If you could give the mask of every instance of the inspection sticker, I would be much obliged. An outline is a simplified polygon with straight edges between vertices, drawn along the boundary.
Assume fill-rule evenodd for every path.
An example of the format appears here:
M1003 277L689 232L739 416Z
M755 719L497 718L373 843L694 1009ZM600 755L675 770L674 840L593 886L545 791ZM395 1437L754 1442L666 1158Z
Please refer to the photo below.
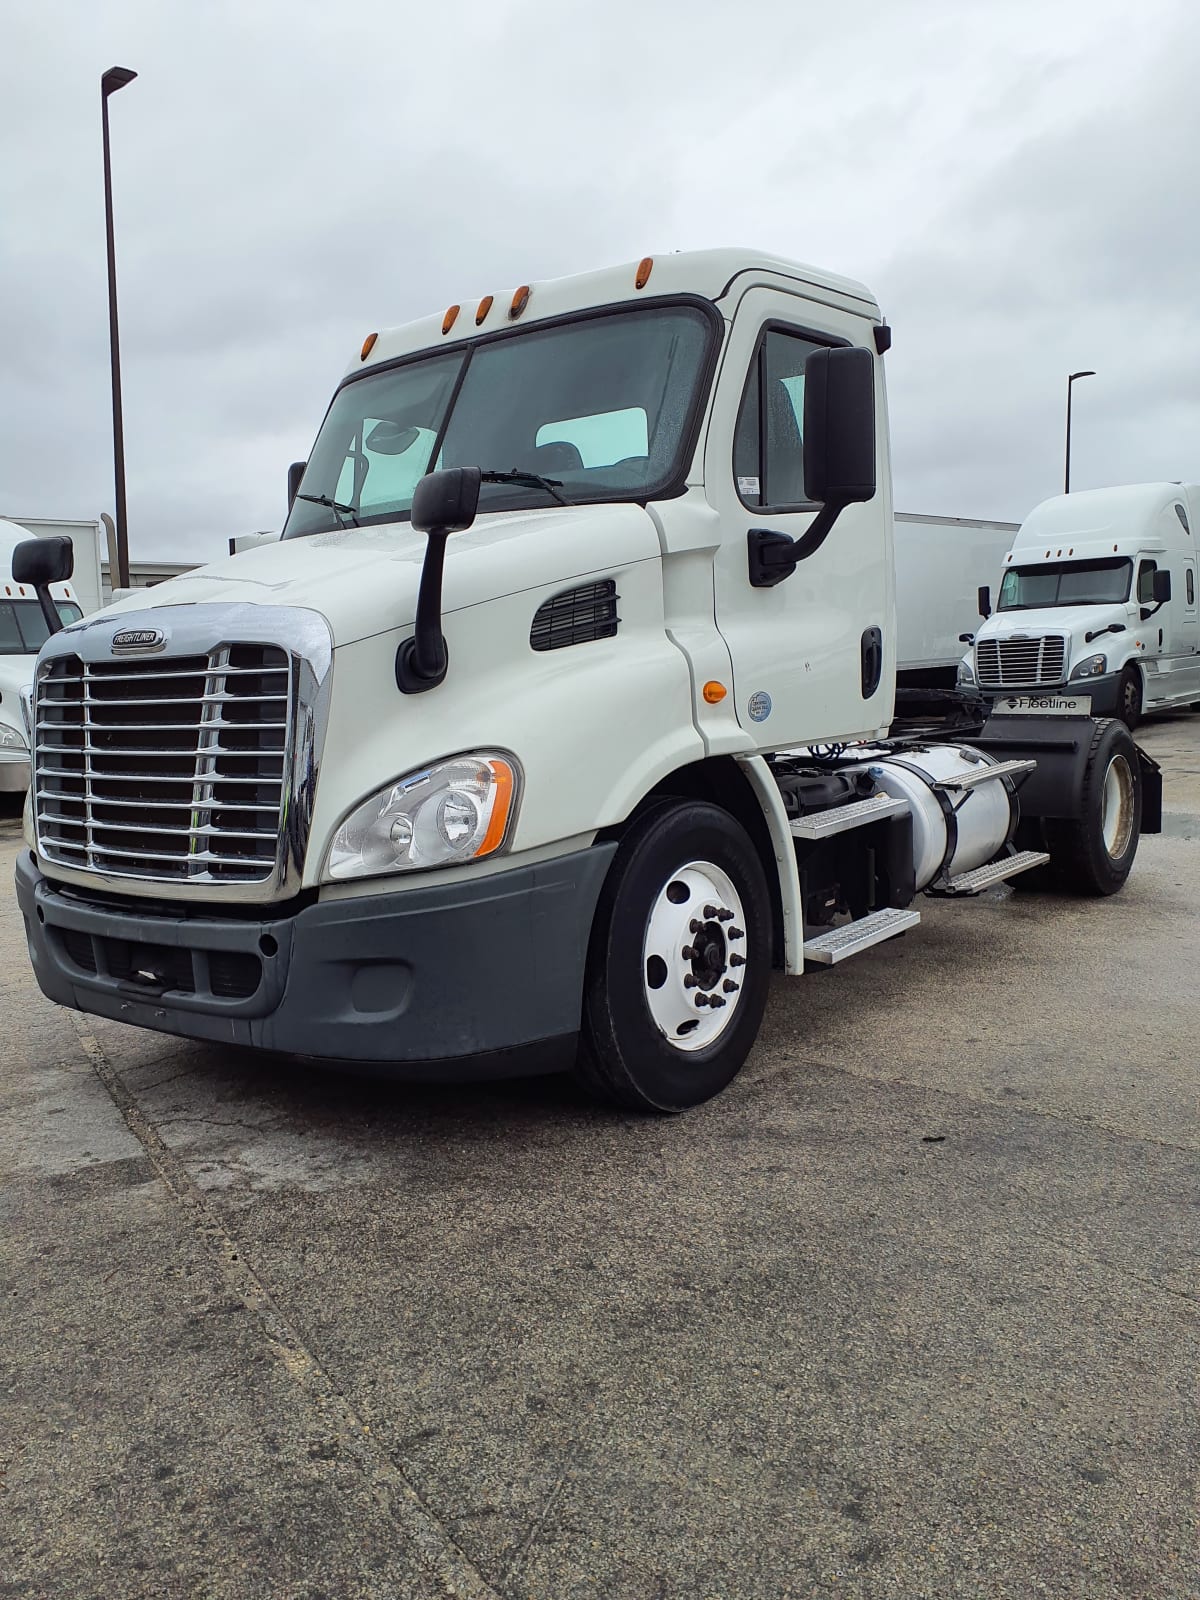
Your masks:
M1091 696L1043 695L1039 696L1021 696L997 697L993 705L993 713L1003 715L1091 716Z

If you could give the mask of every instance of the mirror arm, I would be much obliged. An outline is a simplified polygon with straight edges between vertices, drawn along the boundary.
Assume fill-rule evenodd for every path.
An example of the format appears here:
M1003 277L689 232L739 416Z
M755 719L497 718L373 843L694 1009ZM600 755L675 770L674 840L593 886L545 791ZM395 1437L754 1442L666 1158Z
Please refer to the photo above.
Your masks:
M759 528L748 530L749 581L752 587L764 588L778 585L793 573L797 564L815 553L824 542L846 502L832 501L821 506L808 530L798 540L774 530Z
M52 598L48 585L37 585L36 592L49 633L52 635L62 630L65 625Z
M806 559L815 553L825 541L847 502L839 500L831 500L822 505L808 530L799 538L794 541L793 550L794 559L796 563Z
M417 602L414 636L403 641L396 654L396 684L403 693L420 693L436 687L445 679L448 668L448 649L441 625L441 603L447 532L431 530L428 534Z

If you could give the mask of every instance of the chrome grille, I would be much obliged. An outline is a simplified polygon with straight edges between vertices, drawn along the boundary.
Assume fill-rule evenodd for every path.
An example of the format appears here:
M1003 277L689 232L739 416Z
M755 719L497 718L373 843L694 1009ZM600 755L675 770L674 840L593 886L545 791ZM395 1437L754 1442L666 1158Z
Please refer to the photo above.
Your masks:
M238 643L187 656L97 661L66 653L41 662L35 705L35 803L39 851L48 862L108 875L183 882L260 882L275 875L279 856L293 711L293 675L289 653L276 645Z
M981 688L1005 689L1058 684L1063 681L1065 658L1065 636L1052 635L1020 639L979 639L975 645L977 678Z

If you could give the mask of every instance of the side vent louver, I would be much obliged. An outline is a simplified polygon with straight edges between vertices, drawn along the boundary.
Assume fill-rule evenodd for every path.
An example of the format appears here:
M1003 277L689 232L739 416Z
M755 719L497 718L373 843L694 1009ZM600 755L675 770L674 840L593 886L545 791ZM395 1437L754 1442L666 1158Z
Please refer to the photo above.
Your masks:
M530 634L530 645L534 651L548 651L611 637L617 633L620 619L617 614L618 597L614 580L604 580L564 591L543 603L534 616Z

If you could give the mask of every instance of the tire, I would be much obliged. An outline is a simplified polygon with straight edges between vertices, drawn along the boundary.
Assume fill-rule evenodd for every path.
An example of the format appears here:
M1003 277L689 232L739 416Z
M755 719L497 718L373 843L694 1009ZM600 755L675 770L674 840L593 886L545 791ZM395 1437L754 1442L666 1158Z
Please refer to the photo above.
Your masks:
M592 930L584 988L582 1029L576 1076L592 1094L630 1108L663 1113L677 1112L715 1096L737 1075L756 1039L766 1005L772 956L771 904L764 867L747 833L731 815L709 803L664 800L638 818L622 840L601 893Z
M1129 731L1122 721L1107 719L1097 722L1083 776L1082 813L1078 819L1045 819L1043 826L1045 842L1055 874L1068 888L1085 895L1108 896L1120 890L1128 877L1136 853L1141 826L1142 794L1136 747Z
M1116 715L1131 732L1141 722L1143 703L1143 689L1140 671L1134 664L1128 664L1122 671L1118 686Z

